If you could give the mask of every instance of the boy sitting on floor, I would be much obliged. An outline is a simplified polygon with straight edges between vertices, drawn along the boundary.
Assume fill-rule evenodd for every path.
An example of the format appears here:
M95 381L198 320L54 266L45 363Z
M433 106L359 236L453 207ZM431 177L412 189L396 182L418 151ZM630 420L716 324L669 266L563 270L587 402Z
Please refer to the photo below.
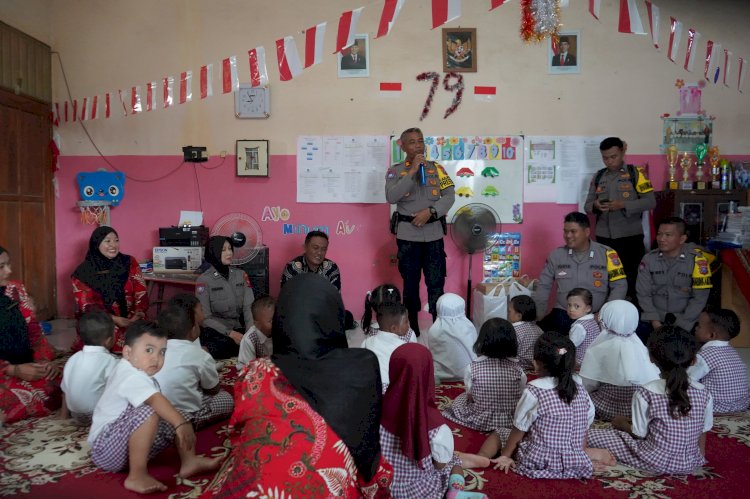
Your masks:
M237 370L239 371L244 368L247 364L257 358L270 357L273 353L272 330L272 322L275 309L275 300L269 296L263 296L255 300L252 305L251 309L254 320L253 326L248 329L241 340L237 364Z
M129 473L124 483L126 489L140 493L149 493L167 490L166 486L151 476L148 471L148 460L170 445L175 438L181 462L179 475L184 478L200 473L217 469L220 464L220 458L208 458L195 455L195 433L189 420L181 413L160 393L158 385L152 376L162 368L167 345L166 333L150 322L138 320L126 330L123 359L118 362L94 411L92 424L88 439L94 464L105 471L117 472L129 467Z
M115 325L110 315L100 310L94 310L84 314L79 321L79 332L84 345L82 350L74 354L65 364L61 388L63 392L62 405L60 417L64 419L73 418L78 425L87 426L91 424L91 418L95 407L105 389L107 382L119 359L110 353L110 349L114 344L114 337Z
M163 368L153 377L159 384L162 392L176 409L186 414L197 429L212 421L230 417L235 404L231 395L220 389L219 378L215 361L210 354L194 342L200 334L200 325L190 320L189 314L182 307L169 306L158 315L159 327L168 334L167 349Z
M407 309L402 304L387 302L379 306L376 318L380 330L374 335L368 336L363 342L361 347L370 350L377 356L381 374L382 390L384 394L389 384L389 368L391 355L398 347L411 342L416 342L414 335L410 335L410 328Z

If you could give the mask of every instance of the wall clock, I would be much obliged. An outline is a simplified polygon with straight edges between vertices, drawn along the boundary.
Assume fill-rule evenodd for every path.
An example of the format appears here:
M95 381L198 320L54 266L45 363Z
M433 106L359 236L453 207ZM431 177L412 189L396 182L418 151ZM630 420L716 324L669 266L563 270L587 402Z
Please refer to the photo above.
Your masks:
M254 118L260 118L262 119L270 117L270 92L268 87L253 87L248 84L241 84L235 94L235 113L236 117L241 119Z

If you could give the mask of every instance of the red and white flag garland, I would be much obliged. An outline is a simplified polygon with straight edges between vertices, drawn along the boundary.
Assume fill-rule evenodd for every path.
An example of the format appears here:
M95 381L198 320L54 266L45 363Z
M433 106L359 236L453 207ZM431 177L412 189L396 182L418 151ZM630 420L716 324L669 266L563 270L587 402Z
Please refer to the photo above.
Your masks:
M490 11L493 10L498 7L501 6L507 2L507 0L491 0Z
M173 90L174 84L174 77L170 76L163 78L162 82L163 86L163 107L168 108L174 104L174 94Z
M327 23L323 22L305 30L305 63L304 68L307 68L322 62L323 54L323 48Z
M670 32L668 53L668 57L672 62L676 62L675 59L681 38L682 28L682 23L673 17L670 17Z
M98 108L99 106L98 95L94 95L92 98L92 103L91 110L90 119L95 120L98 118Z
M344 49L354 44L355 39L354 38L359 18L364 7L359 8L352 11L344 12L340 17L338 27L335 54L340 52Z
M147 82L146 97L146 111L149 112L156 109L157 82Z
M641 34L645 35L645 33L635 0L620 0L620 7L618 29L619 33Z
M724 49L724 53L723 76L723 82L724 86L729 87L729 76L731 68L731 64L732 52L727 49Z
M598 20L600 19L601 1L602 0L589 0L589 11L592 16Z
M301 74L303 70L299 57L295 42L293 36L287 36L282 39L276 40L276 48L280 78L281 81L289 81Z
M111 105L111 94L109 93L105 93L105 101L104 105L105 109L105 119L109 119L110 117Z
M719 63L718 59L721 48L721 44L715 43L711 40L708 40L706 48L706 54L704 70L704 77L715 84L718 80L719 72Z
M222 60L222 90L224 94L230 93L236 91L239 87L239 80L236 56L231 56Z
M378 30L376 38L380 38L389 34L402 7L405 0L384 0L383 10L380 18Z
M255 87L267 85L268 81L268 75L266 65L265 51L264 47L260 46L248 51L249 61L250 78L251 86Z
M688 71L692 72L694 66L696 50L695 49L698 42L701 36L697 31L692 28L688 30L688 35L687 50L685 59L684 68Z
M431 0L432 6L432 29L436 28L461 16L461 0Z
M655 48L659 49L659 30L660 12L658 6L654 5L649 1L645 1L649 20L650 30L651 34L653 43Z
M192 71L188 70L189 71L182 72L180 77L179 100L179 104L184 104L192 101Z
M213 64L209 64L201 66L200 73L200 98L205 99L213 95Z
M80 117L80 121L87 121L90 114L90 100L88 97L84 97L83 101L82 101Z
M141 93L140 86L133 86L131 90L131 104L132 114L136 114L142 112L141 101Z

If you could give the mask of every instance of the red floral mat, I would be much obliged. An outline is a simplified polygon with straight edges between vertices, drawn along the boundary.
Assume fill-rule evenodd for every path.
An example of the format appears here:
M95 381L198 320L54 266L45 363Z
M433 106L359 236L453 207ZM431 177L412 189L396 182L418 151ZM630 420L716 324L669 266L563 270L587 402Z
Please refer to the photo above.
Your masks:
M491 469L467 470L467 485L469 489L482 491L490 497L572 498L577 497L657 498L680 497L746 497L750 486L750 412L736 415L716 417L714 429L707 438L708 465L693 476L652 477L628 467L617 466L589 480L532 480L512 473L506 474ZM87 429L77 428L67 421L58 421L48 417L20 422L0 429L0 497L74 498L103 497L109 499L138 496L123 489L125 474L102 472L93 466L88 456ZM169 492L151 497L188 498L198 497L214 477L208 474L183 481L177 477L178 457L174 449L169 449L150 462L150 472L169 487ZM198 452L214 456L226 455L228 426L223 421L198 432ZM476 452L484 439L484 434L452 424L457 450ZM438 404L444 406L464 389L461 384L453 383L437 387ZM230 388L236 375L233 363L226 362L219 368L223 384ZM594 423L598 427L606 427L604 423Z

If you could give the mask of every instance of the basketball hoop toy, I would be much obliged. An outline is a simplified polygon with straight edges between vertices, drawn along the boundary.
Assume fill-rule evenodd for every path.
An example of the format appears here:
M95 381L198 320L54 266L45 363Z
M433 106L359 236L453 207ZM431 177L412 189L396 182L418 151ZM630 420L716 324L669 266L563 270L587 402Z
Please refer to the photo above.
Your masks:
M106 201L78 201L77 204L80 210L80 215L81 223L89 225L110 226L110 203Z
M125 177L122 172L111 172L103 170L92 172L82 172L77 174L77 180L80 195L82 200L76 203L80 211L81 223L91 225L110 226L110 207L119 205L123 197Z

